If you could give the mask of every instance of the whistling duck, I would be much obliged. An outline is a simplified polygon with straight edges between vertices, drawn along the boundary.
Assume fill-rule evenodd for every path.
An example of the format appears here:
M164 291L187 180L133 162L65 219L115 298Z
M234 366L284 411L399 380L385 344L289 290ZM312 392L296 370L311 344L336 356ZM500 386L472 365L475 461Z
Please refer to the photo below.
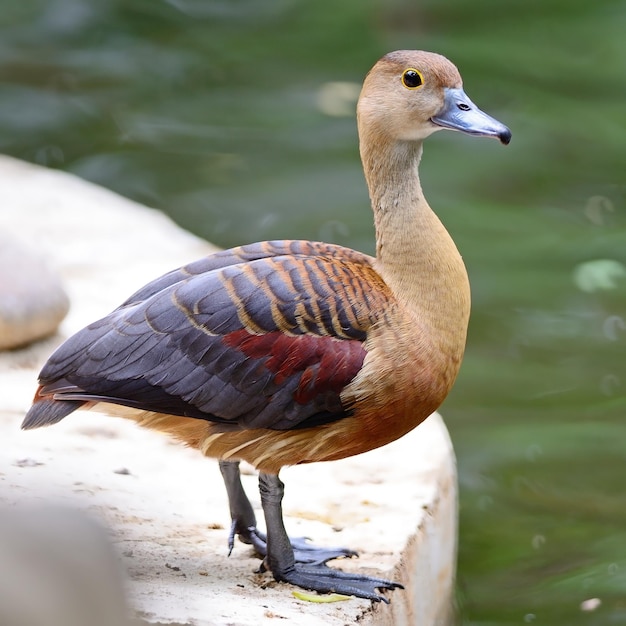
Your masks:
M332 569L325 564L330 559L355 554L344 548L319 549L303 540L290 540L283 525L281 503L284 487L278 476L281 466L339 459L385 445L413 429L442 404L456 377L463 356L470 305L470 292L466 270L453 241L424 198L417 173L424 139L442 127L510 142L510 130L478 109L464 92L458 69L443 56L421 51L398 51L385 55L366 76L357 107L360 152L375 218L376 258L336 245L305 241L274 241L246 245L217 253L166 274L143 287L110 314L72 336L50 358L41 371L35 400L22 425L26 429L56 423L78 408L92 408L135 420L139 425L169 433L208 456L218 458L228 494L232 523L228 546L232 549L235 534L262 554L275 579L320 592L333 591L387 602L377 591L401 587L398 583ZM244 460L257 467L267 535L261 533L240 481L239 460Z

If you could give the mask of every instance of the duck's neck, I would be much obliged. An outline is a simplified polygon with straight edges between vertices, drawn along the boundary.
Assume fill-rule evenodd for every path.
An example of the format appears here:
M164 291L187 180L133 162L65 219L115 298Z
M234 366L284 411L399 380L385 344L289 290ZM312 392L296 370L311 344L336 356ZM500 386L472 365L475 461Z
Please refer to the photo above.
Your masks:
M410 309L419 322L431 329L437 348L460 360L464 348L470 305L469 283L463 261L452 239L424 198L418 175L418 167L422 152L422 143L406 142L388 144L378 141L373 145L361 144L361 154L375 217L376 235L376 261L378 270L396 297Z

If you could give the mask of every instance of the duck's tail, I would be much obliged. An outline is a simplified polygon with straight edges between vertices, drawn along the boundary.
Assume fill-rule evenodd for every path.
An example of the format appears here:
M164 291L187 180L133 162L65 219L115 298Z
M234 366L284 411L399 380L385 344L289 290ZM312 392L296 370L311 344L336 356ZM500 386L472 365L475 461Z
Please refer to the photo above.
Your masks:
M79 400L55 400L49 397L41 397L36 396L34 403L26 415L21 426L23 430L33 429L57 423L74 411L87 403Z

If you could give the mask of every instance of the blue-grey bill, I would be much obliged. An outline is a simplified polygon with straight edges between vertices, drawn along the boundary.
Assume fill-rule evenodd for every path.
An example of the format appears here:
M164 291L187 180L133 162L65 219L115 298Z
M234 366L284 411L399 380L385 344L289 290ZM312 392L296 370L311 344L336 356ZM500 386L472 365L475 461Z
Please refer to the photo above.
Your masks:
M469 98L461 88L446 88L443 107L439 113L431 118L432 122L441 127L459 131L468 134L480 136L495 137L499 139L502 144L507 145L511 139L511 130L479 109Z

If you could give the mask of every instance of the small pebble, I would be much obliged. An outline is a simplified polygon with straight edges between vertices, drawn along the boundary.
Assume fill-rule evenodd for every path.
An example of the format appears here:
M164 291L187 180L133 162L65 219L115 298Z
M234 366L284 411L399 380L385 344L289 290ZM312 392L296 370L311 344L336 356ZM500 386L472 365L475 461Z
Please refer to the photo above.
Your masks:
M20 459L15 462L14 465L20 467L33 467L45 465L43 463L30 458L23 458L25 459Z

